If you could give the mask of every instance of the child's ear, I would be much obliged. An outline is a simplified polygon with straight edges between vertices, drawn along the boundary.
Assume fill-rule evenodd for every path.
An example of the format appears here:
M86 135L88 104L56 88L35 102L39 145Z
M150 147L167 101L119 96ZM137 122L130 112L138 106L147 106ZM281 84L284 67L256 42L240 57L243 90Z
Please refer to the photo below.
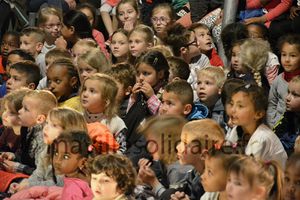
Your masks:
M151 48L155 45L152 43L148 43L148 45L147 49Z
M34 90L35 90L36 86L36 84L34 83L29 83L27 87L28 88Z
M71 76L70 83L71 87L72 85L72 88L74 88L78 82L78 78L74 76L72 78Z
M125 90L125 95L128 96L131 94L132 90L132 86L128 86Z
M188 53L188 49L185 47L181 47L180 50L181 55L184 55Z
M36 50L39 54L41 52L44 44L42 42L38 42L36 45Z
M165 75L163 70L160 70L157 75L158 75L158 80L163 80L164 79L164 75Z
M257 120L262 119L265 115L265 111L257 111L255 114L254 118Z
M85 175L89 175L85 173L87 173L86 165L87 163L87 158L83 157L81 158L80 159L78 165L78 167L82 173L84 173Z
M183 114L186 115L190 114L192 110L192 105L191 104L187 104L184 106L184 110Z
M36 119L37 124L43 124L46 120L47 117L45 115L41 114L39 114Z

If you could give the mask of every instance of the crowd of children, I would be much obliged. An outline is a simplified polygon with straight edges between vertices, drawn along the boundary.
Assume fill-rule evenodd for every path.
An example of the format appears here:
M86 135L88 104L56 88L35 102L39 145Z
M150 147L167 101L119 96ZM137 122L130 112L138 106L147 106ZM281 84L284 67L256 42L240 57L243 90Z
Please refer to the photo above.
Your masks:
M275 46L271 30L291 7L291 24L297 24L299 5L292 6L292 0L282 1L261 1L260 6L245 0L245 9L239 13L242 21L229 24L220 31L223 10L221 2L205 5L204 1L196 6L208 6L202 9L191 8L190 26L178 19L182 10L177 9L189 1L160 2L128 0L103 0L96 8L92 1L83 2L67 1L70 9L63 12L57 7L40 7L37 16L37 27L25 27L20 33L8 31L2 36L0 63L0 99L1 103L0 152L0 199L126 200L136 199L189 200L274 200L299 200L300 194L300 36L294 28L279 40ZM219 42L223 43L226 60L219 53ZM97 24L101 15L105 30L99 30ZM148 15L151 24L146 23L143 17ZM196 5L197 1L190 1L191 6ZM150 8L144 13L140 12L146 8Z

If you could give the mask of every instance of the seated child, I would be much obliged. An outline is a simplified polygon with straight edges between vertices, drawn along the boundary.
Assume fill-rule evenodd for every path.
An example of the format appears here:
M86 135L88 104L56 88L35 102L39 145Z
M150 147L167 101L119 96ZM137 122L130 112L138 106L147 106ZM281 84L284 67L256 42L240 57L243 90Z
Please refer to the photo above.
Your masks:
M293 151L294 153L294 147L296 138L300 135L300 122L299 124L300 118L300 76L296 76L289 82L288 87L288 94L286 97L286 111L284 114L275 126L274 131L281 141L285 149L289 156Z
M283 182L283 175L282 170L279 164L275 161L271 160L267 162L255 158L251 156L242 156L241 158L234 161L231 165L228 171L228 175L226 187L227 199L237 200L244 199L260 199L264 200L271 199L280 200L285 199L283 195L283 190L282 186Z
M235 161L239 159L239 156L230 153L225 151L226 145L225 147L221 146L220 148L216 146L209 150L205 156L205 169L201 177L201 183L205 191L205 193L201 196L200 200L226 200L227 198L226 192L227 174L231 164Z
M47 84L48 90L52 92L56 97L58 101L59 105L57 106L62 107L67 107L72 108L80 112L82 112L82 108L80 104L80 100L78 94L79 84L80 86L77 70L72 61L68 59L62 58L64 59L59 59L50 64L47 70Z
M126 157L121 155L113 154L109 154L105 155L100 155L94 158L91 164L91 188L94 196L93 200L104 199L117 199L128 200L132 199L133 194L136 183L136 172L130 160Z
M230 104L230 117L235 127L227 134L226 139L230 142L236 144L241 144L241 146L245 148L245 155L252 155L257 158L267 161L274 160L281 164L281 166L285 166L287 155L282 144L279 139L269 127L264 124L264 119L266 115L267 106L268 102L264 89L256 85L247 84L237 88L232 94Z
M169 57L167 57L167 59L169 66L169 79L168 81L169 83L175 80L181 79L184 80L188 80L188 78L190 75L190 69L188 63L186 63L183 59L173 56Z
M6 72L8 76L10 68L11 65L21 61L26 61L24 60L35 62L34 58L28 53L20 49L15 49L8 53L6 67ZM0 98L1 98L7 93L6 88L6 80L0 87Z
M298 185L297 187L298 180L299 182L300 163L300 154L299 152L291 155L288 160L285 169L284 174L283 193L284 200L299 199L300 199L300 193Z
M81 55L86 53L92 49L97 48L97 43L93 40L89 38L85 38L87 39L77 41L72 48L72 55L75 62L77 58Z
M6 89L7 93L14 91L21 88L22 87L26 87L30 89L35 89L37 86L39 82L40 78L40 70L38 66L34 63L30 61L21 61L23 62L18 62L10 66L10 68L8 72L10 76L10 77L7 81L6 85Z
M202 103L206 106L208 107L209 111L208 118L211 118L218 122L222 128L225 128L226 124L226 119L225 121L226 115L224 109L224 107L221 101L221 90L223 85L225 81L225 74L222 68L211 67L207 67L198 71L197 77L198 77L197 95L199 99L200 103Z
M111 39L110 47L111 55L111 60L113 64L115 64L123 62L127 62L129 58L129 43L128 32L123 29L118 29L112 34Z
M135 73L131 65L126 63L120 63L115 66L106 72L106 74L107 74L115 79L117 83L118 87L117 102L120 106L119 107L119 115L123 120L126 115L129 99L131 92L136 80Z
M202 195L204 194L204 190L200 182L201 179L200 176L204 171L205 166L204 161L204 156L207 151L216 145L220 145L224 142L225 136L223 129L213 120L209 119L202 119L189 122L185 124L182 130L180 143L176 146L177 154L180 164L185 165L193 165L194 169L186 174L186 178L173 187L173 191L167 190L161 195L166 199L170 199L169 194L176 193L172 195L172 199L175 198L179 199L187 195L192 200L199 200Z
M22 127L21 130L21 149L14 154L6 152L1 154L1 158L4 159L3 162L4 170L14 173L18 172L30 175L38 165L38 159L45 147L43 140L43 135L42 131L48 112L52 109L57 106L57 102L55 97L51 93L47 91L40 91L32 90L25 95L22 102L22 106L23 106L19 112L20 123Z
M115 80L109 76L104 74L96 73L85 79L82 85L82 88L80 92L80 96L81 104L84 110L84 116L87 122L88 123L99 122L107 126L120 146L119 151L123 153L126 151L126 136L127 130L126 126L124 122L117 114L117 107L116 98L118 90L117 84Z
M93 48L88 51L78 56L76 61L77 63L77 67L80 80L81 83L83 83L84 79L85 79L91 75L98 72L98 73L102 73L111 68L111 65L109 61L101 51L97 48ZM76 44L79 43L78 41Z
M224 67L224 64L222 60L219 56L216 49L215 49L212 36L209 28L207 25L200 23L195 23L191 25L190 29L195 32L196 39L198 44L198 48L199 48L201 53L205 54L209 59L210 61L210 65L213 66L220 67L218 66Z
M20 89L10 93L5 96L2 100L3 109L2 118L2 123L5 127L3 132L1 133L0 138L0 152L10 152L15 153L20 147L20 143L21 139L20 134L20 121L18 117L18 112L22 107L22 103L24 96L31 90L23 88L25 89Z
M185 124L186 120L180 116L175 116L166 115L162 116L157 116L147 120L140 128L139 126L139 132L145 137L147 141L145 147L150 155L148 156L140 156L139 165L139 169L138 176L142 183L148 185L152 187L152 190L158 198L164 190L170 186L176 183L184 178L186 173L191 169L191 166L184 166L180 165L177 161L177 156L175 152L176 146L180 139L180 135L182 128Z
M26 27L28 28L24 28L21 32L20 39L20 49L24 50L29 53L35 58L36 62L36 64L40 67L40 71L43 78L44 77L46 72L44 60L40 60L42 59L37 56L41 53L45 40L45 33L40 29L36 27Z
M50 50L46 53L45 58L46 70L46 72L48 68L55 60L62 59L72 59L71 53L66 50L57 48L55 48ZM48 88L47 87L47 75L40 80L38 87L37 85L37 89L39 90Z
M179 80L169 83L164 89L164 91L162 97L162 102L159 110L159 114L162 115L168 114L180 116L187 118L189 120L203 119L204 118L208 115L208 111L207 107L199 103L194 104L193 101L193 92L192 88L189 83L183 80Z
M15 49L19 48L19 42L20 44L19 37L19 33L12 31L6 31L2 37L1 47L0 64L0 76L1 74L0 80L0 84L4 84L2 83L7 80L6 73L6 65L7 61L8 53Z

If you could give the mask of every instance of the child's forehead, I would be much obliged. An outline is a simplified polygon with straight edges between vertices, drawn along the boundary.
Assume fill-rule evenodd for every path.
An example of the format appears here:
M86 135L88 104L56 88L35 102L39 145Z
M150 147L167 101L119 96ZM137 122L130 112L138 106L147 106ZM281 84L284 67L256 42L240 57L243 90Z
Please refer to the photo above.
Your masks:
M196 33L203 32L210 32L208 28L204 27L198 27L194 29L195 34Z
M13 42L18 40L18 36L11 34L5 34L3 37L3 41L9 42Z
M198 80L203 81L209 81L215 83L216 83L216 81L214 77L213 78L213 74L206 72L199 72L197 78L198 76Z

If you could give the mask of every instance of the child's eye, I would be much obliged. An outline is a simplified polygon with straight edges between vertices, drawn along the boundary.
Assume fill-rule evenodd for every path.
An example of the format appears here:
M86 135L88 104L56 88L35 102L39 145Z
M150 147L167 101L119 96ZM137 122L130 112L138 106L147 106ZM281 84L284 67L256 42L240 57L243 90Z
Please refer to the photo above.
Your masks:
M71 157L67 154L66 154L62 157L66 160L67 160Z
M94 89L90 89L90 92L93 93L94 93Z
M297 181L296 181L295 185L300 186L300 180L299 180Z
M147 72L146 72L141 73L145 76L147 76L151 74Z
M214 175L213 174L211 170L208 170L208 175L210 176Z
M290 180L288 177L284 177L284 180L287 184Z
M54 155L55 156L57 157L58 156L58 152L55 152Z
M57 79L56 78L55 83L60 84L61 82L61 80Z

